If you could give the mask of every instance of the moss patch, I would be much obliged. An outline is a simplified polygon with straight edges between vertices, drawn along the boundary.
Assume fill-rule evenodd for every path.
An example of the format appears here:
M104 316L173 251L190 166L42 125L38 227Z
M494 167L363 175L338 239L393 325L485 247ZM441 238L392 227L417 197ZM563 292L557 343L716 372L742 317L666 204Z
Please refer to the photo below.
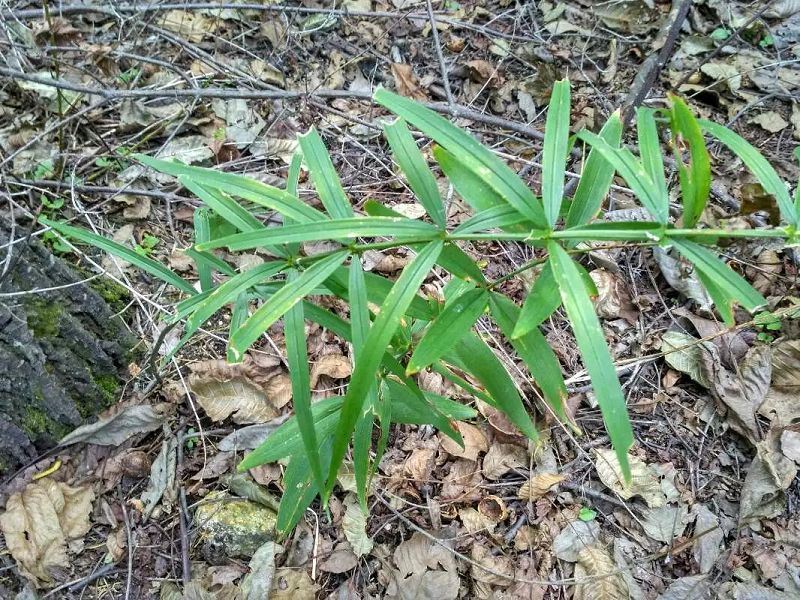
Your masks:
M98 293L111 307L116 312L120 312L123 310L130 299L130 294L127 289L109 278L103 277L98 277L88 281L88 286Z
M35 439L43 435L47 435L51 436L55 439L59 439L68 433L70 428L47 415L39 406L29 405L24 410L21 426L31 439Z
M61 317L64 309L57 301L47 301L41 298L34 297L30 297L25 300L25 304L27 323L28 327L36 338L50 338L55 337L59 334Z

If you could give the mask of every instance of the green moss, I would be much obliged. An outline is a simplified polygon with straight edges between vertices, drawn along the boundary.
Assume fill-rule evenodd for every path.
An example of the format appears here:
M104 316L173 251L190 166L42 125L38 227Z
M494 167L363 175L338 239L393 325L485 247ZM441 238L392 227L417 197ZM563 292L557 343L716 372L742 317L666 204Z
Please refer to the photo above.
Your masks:
M102 374L100 375L95 375L94 380L101 392L106 403L110 405L117 401L117 394L120 386L118 378L110 374Z
M25 408L22 420L21 427L29 436L32 440L45 434L51 436L56 440L61 438L69 432L69 427L48 416L39 406L30 405Z
M35 338L50 338L55 337L59 334L61 316L63 312L63 307L53 300L49 302L41 298L33 297L28 297L25 301L25 306L28 326Z
M130 299L130 294L126 288L109 278L103 277L98 277L88 281L88 285L104 299L115 312L120 312L123 310Z

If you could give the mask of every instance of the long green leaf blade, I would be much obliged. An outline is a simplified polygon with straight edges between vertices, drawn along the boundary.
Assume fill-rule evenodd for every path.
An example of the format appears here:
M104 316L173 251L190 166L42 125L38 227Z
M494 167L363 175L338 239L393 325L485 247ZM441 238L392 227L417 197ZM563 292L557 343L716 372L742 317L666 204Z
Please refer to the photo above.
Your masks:
M534 440L538 439L538 433L524 405L514 382L505 367L485 341L472 332L461 338L452 351L443 357L443 361L452 363L476 378L484 386L490 398L490 403L500 410L504 412L523 434Z
M564 178L566 167L570 117L570 85L568 80L561 80L554 84L547 113L543 148L542 169L542 199L545 217L551 229L558 219L564 190Z
M765 192L774 196L777 202L783 219L796 226L800 226L800 211L795 211L788 189L775 170L758 150L740 136L731 130L719 124L706 120L699 120L700 127L725 145L731 151L740 158L761 184Z
M527 222L525 217L521 215L512 207L508 205L503 204L481 210L470 218L463 222L452 231L453 234L464 234L480 232L486 232L492 229L504 229Z
M639 107L636 111L639 151L643 167L655 185L659 198L660 205L668 205L669 199L661 148L655 116L655 109Z
M465 335L484 311L488 301L488 293L483 289L477 288L466 292L451 301L431 324L415 349L407 365L406 372L409 376L420 371L435 361Z
M677 96L669 95L672 103L671 112L671 125L673 136L673 145L679 169L679 178L681 186L684 212L683 217L684 227L692 227L697 224L706 205L709 196L711 179L710 160L703 136L698 122L685 102ZM678 134L689 148L689 166L685 165L680 154Z
M633 435L624 396L606 342L601 325L585 287L581 274L570 256L558 243L550 241L548 245L550 263L585 366L590 376L609 437L618 459L626 481L630 481L631 474L628 456L628 451L633 443Z
M281 244L336 239L353 239L361 237L390 237L401 239L427 240L439 235L439 231L433 226L427 223L413 219L384 217L369 217L365 218L351 218L328 221L323 225L309 223L297 224L266 228L256 231L230 235L198 246L199 250L227 247L233 251L252 249L272 244Z
M521 311L516 304L501 294L492 293L490 300L490 307L492 315L504 336L509 340L519 356L524 362L548 404L559 419L570 426L576 433L581 431L567 413L566 402L568 396L559 361L543 334L536 328L515 339L511 336L514 326L521 317Z
M443 247L442 241L433 241L421 250L412 262L407 265L385 298L380 311L370 329L352 375L343 406L340 422L335 435L330 469L324 497L326 501L335 482L337 471L345 455L349 441L368 391L375 381L375 375L382 361L384 352L394 335L404 314L417 294L417 290L429 273Z
M373 412L378 402L377 388L374 381L367 394L364 408L358 418L355 429L353 447L353 462L357 493L362 509L366 508L366 503L369 473L369 455L374 417ZM349 274L349 288L352 340L353 352L356 364L361 360L362 353L370 325L370 317L366 287L363 268L359 257L352 257Z
M198 294L195 288L188 282L160 263L142 255L118 243L83 229L72 226L40 216L38 221L62 234L98 248L115 256L129 262L135 266L180 290L192 295Z
M279 289L272 297L254 312L241 328L232 335L229 342L229 348L235 360L242 360L245 351L281 316L327 278L338 268L348 255L348 251L341 251L330 255L316 262L302 273L297 279Z
M329 154L317 130L312 127L306 134L299 136L298 140L311 176L320 199L330 216L335 219L345 219L353 216L353 211L349 201L343 189L338 175L333 165Z
M532 286L526 298L515 325L511 334L512 341L520 338L539 327L561 304L561 298L553 274L551 266L546 264Z
M211 237L211 230L208 209L203 208L199 208L195 210L193 218L194 226L194 238L195 244L199 244L210 241ZM212 288L213 284L211 267L207 261L194 259L199 278L201 291L206 291Z
M586 141L599 151L603 158L615 168L655 220L663 224L668 223L668 204L664 204L655 185L639 160L626 148L616 148L595 134L584 130L578 133L578 137Z
M615 169L604 157L600 151L592 147L581 173L581 177L577 187L564 225L569 228L587 223L596 217L607 194L614 177ZM609 118L601 129L598 135L612 148L619 148L623 126L619 113L615 112Z
M311 410L311 395L304 313L302 303L297 303L286 312L284 319L284 328L288 367L292 388L292 398L294 410L305 451L317 487L321 489L324 482L317 436L315 429L313 416ZM299 277L295 271L288 273L287 284L293 283Z
M270 209L299 222L325 221L329 218L323 213L305 204L284 190L268 185L242 175L221 172L210 169L188 166L178 162L157 159L136 153L132 158L160 172L178 177L184 176L202 185L224 191L233 196L237 196L259 205Z
M767 304L767 300L744 279L723 262L719 260L713 252L697 243L682 239L671 239L669 243L675 246L682 255L692 263L704 277L703 282L711 282L714 293L712 297L725 318L726 324L730 326L734 325L731 304L735 301L751 313Z
M546 221L541 204L526 185L509 167L474 138L431 110L407 98L394 94L383 88L379 88L374 95L375 101L384 106L413 125L435 141L452 154L457 154L467 168L503 197L511 205L539 228L546 227Z
M286 268L286 263L282 261L274 261L259 265L231 278L213 290L203 302L196 306L193 312L187 321L185 334L195 332L210 318L224 306L235 301L243 292L256 285L266 281Z
M384 126L385 135L394 155L395 160L405 175L412 190L434 223L443 229L447 226L444 208L439 192L436 180L402 118L391 123Z

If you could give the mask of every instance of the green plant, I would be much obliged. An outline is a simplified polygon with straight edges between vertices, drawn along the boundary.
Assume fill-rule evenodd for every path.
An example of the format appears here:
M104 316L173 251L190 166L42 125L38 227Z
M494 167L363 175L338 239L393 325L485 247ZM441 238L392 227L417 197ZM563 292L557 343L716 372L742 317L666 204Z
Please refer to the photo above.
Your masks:
M430 423L461 444L455 421L474 417L474 409L420 389L413 375L426 367L505 413L526 436L537 438L537 428L511 376L472 325L487 312L527 367L546 404L546 408L578 432L565 407L567 392L559 363L539 327L555 311L563 306L595 391L608 433L626 479L631 477L627 453L634 439L623 395L591 297L597 292L580 261L580 242L601 241L674 248L694 268L727 325L734 325L733 303L753 312L766 301L708 247L721 238L776 237L795 243L800 207L767 161L743 139L720 125L695 119L682 99L673 96L669 108L637 110L638 157L621 144L622 120L615 112L597 134L583 130L576 137L589 148L572 201L564 201L564 177L570 150L570 87L564 80L555 85L546 120L540 199L508 166L468 134L418 103L380 88L374 100L400 117L384 131L395 160L430 221L405 218L375 201L366 201L363 215L356 215L344 192L322 140L314 129L302 136L284 190L237 175L139 156L139 162L175 177L208 206L195 216L195 246L187 250L199 269L200 291L158 262L85 231L51 221L44 222L63 233L116 254L189 295L176 308L172 322L185 320L183 343L224 306L233 307L227 358L239 362L274 322L282 318L296 414L242 461L241 470L277 460L288 460L278 527L288 532L318 494L326 504L350 445L359 498L365 508L368 483L383 453L391 423ZM711 171L703 130L735 152L778 202L786 227L757 230L706 229L699 224L709 194ZM354 368L346 394L311 404L304 321L313 320L352 344ZM487 280L479 265L459 247L459 241L514 240L536 248L540 256L499 280ZM475 214L455 228L449 228L435 177L405 124L409 123L437 143L432 150L438 165ZM652 218L646 222L595 222L615 173L622 177ZM366 250L409 247L417 254L395 281L364 271L359 256ZM670 204L658 129L669 131L679 174L683 227L670 223ZM276 259L241 273L212 253L221 247L233 252L262 248ZM500 283L536 266L543 267L521 307L498 291ZM420 296L418 289L434 268L450 274L442 302ZM297 187L303 160L324 209L313 208L299 200ZM350 304L349 321L307 300L312 295L335 295ZM301 242L337 241L341 248L311 256L301 253ZM253 215L264 208L282 214L283 226L267 227ZM236 233L219 235L210 218L223 219ZM213 271L228 277L224 283L214 285Z

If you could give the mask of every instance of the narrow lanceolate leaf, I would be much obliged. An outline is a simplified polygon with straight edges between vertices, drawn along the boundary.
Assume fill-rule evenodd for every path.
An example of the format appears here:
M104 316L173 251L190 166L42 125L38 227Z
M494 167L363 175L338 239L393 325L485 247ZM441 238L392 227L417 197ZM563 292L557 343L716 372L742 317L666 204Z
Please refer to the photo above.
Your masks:
M671 239L670 243L697 269L703 282L721 313L727 325L732 326L734 323L731 305L736 302L751 313L766 304L766 299L745 280L717 257L712 251L694 242L682 239Z
M186 325L186 333L193 333L218 311L226 305L233 302L244 292L256 285L266 281L286 268L286 263L282 261L274 261L259 265L229 279L212 291L203 302L196 306Z
M331 466L324 497L326 501L335 482L338 469L342 461L365 399L370 388L374 385L376 373L382 361L385 350L393 338L403 316L416 295L419 287L429 273L443 247L442 241L433 241L421 250L412 262L407 265L381 304L381 309L369 331L362 350L359 354L348 388L334 440Z
M684 209L683 218L684 227L693 227L699 220L706 205L710 190L711 177L709 156L702 133L698 122L685 102L677 96L671 95L672 108L671 113L671 127L673 135L673 144L679 168L679 176ZM678 136L682 138L683 142L688 146L689 154L689 166L685 165L682 158Z
M324 481L314 420L311 410L311 395L304 313L302 303L297 303L287 311L284 320L284 328L288 368L292 386L292 401L306 455L309 461L312 473L317 487L321 489ZM297 279L297 271L288 273L286 284L290 284Z
M370 460L369 453L372 439L373 417L373 412L378 402L377 387L374 381L367 394L365 403L356 423L354 436L353 453L354 471L358 498L362 508L366 507ZM353 353L357 365L361 356L370 325L370 316L363 267L358 257L352 257L349 273L349 294Z
M182 184L227 221L245 233L261 230L266 230L265 226L252 215L246 209L217 189L202 185L185 176L180 176L179 180ZM283 249L272 246L264 246L264 250L275 256L285 257L286 253Z
M668 204L665 204L659 194L655 185L639 160L626 148L615 148L603 139L592 133L584 130L579 133L578 137L588 142L614 167L654 219L660 223L666 224L668 220Z
M581 432L568 414L566 408L567 391L558 359L544 336L537 327L513 340L511 335L515 324L519 322L521 312L518 306L502 294L492 293L490 300L490 308L492 316L503 334L511 343L518 355L524 362L547 403L559 419L577 432Z
M384 126L385 135L394 155L395 160L405 175L412 190L434 223L444 230L446 223L444 207L439 192L436 180L403 120L399 119L394 122Z
M302 162L303 156L302 151L298 150L293 155L288 170L286 184L286 189L287 193L294 197L298 197L298 189L299 179L301 172Z
M503 412L520 431L531 439L538 439L538 433L522 400L511 376L492 350L476 333L471 332L461 338L447 354L443 356L443 360L457 366L477 379L484 387L488 393L491 404Z
M211 237L211 233L209 215L208 209L200 208L195 210L193 221L194 223L194 238L195 244L198 244L210 241ZM212 273L211 267L207 261L201 260L195 260L197 270L200 283L201 291L209 290L213 286Z
M554 84L546 119L542 164L542 199L545 217L551 228L555 225L559 215L563 195L569 133L570 111L570 85L568 80L561 80Z
M39 221L62 234L98 248L130 263L144 271L188 294L194 295L198 293L191 284L160 263L142 255L123 245L83 229L75 227L39 216Z
M242 175L221 172L205 168L188 166L178 162L161 160L137 154L132 157L142 163L160 172L178 177L185 176L202 185L224 191L228 194L242 198L259 205L270 209L299 222L323 221L329 219L325 214L305 204L284 190L265 184Z
M585 286L579 270L569 255L558 243L550 241L548 245L550 263L585 366L590 376L608 434L620 463L626 481L630 481L630 467L627 454L633 442L633 435L624 396L608 349L601 325Z
M218 189L204 185L186 175L178 176L179 182L201 200L218 215L242 232L254 231L265 228L264 224L251 214L247 209Z
M596 217L608 192L616 169L606 160L601 152L592 147L581 172L581 177L566 219L566 227L573 227L587 223ZM612 148L619 148L623 126L619 113L615 112L609 118L599 132L599 136Z
M639 241L658 241L664 236L665 226L659 223L643 221L633 221L629 222L596 222L552 233L552 239L565 239L583 241L595 240L602 241L626 241L630 242Z
M380 88L375 92L374 97L376 101L407 121L439 144L449 152L457 156L460 162L495 191L518 211L540 228L547 227L542 206L524 182L501 160L474 138L431 110L413 101Z
M783 219L788 223L800 226L800 205L796 211L787 187L770 164L759 151L739 135L724 126L705 120L699 120L699 126L721 142L741 160L758 180L765 192L774 196L778 204Z
M513 340L518 339L535 330L561 305L561 298L550 265L546 264L532 286L526 298L510 337Z
M353 216L353 211L349 201L343 189L337 173L332 163L327 150L318 132L312 127L306 134L299 136L298 140L311 176L320 199L330 216L335 219L345 219Z
M660 141L656 122L654 109L640 107L636 109L637 125L637 132L640 154L643 167L656 187L660 200L660 205L668 205L669 199L662 154Z
M493 229L503 229L526 222L525 216L520 215L513 207L503 204L482 210L462 223L451 232L454 234L464 234L480 232L486 232Z
M292 455L283 477L284 493L282 497L276 522L276 528L282 539L290 534L314 499L320 491L310 473L308 457L303 452ZM319 451L323 465L327 466L330 455L330 439L326 439L321 444Z
M348 255L347 251L340 251L333 254L316 262L302 273L297 279L285 285L274 294L271 298L255 311L239 330L232 335L229 342L229 347L234 360L242 360L247 349L279 318L295 304L311 292L315 287L326 279L338 268Z
M261 230L226 236L198 246L199 250L227 247L233 251L257 248L266 245L337 239L354 239L362 237L391 237L401 239L427 240L439 235L439 231L432 225L415 219L383 217L368 217L366 218L350 218L327 221L324 225L307 223L265 228Z
M263 464L267 464L290 456L303 451L303 445L296 416L293 416L284 423L268 436L262 444L245 456L237 468L240 473ZM342 396L334 396L312 404L311 409L317 434L319 439L324 439L332 433L335 427L342 402Z
M485 289L478 288L466 292L449 302L438 316L430 325L411 356L405 372L410 375L420 371L435 361L463 337L470 329L483 312L488 300L488 294Z

